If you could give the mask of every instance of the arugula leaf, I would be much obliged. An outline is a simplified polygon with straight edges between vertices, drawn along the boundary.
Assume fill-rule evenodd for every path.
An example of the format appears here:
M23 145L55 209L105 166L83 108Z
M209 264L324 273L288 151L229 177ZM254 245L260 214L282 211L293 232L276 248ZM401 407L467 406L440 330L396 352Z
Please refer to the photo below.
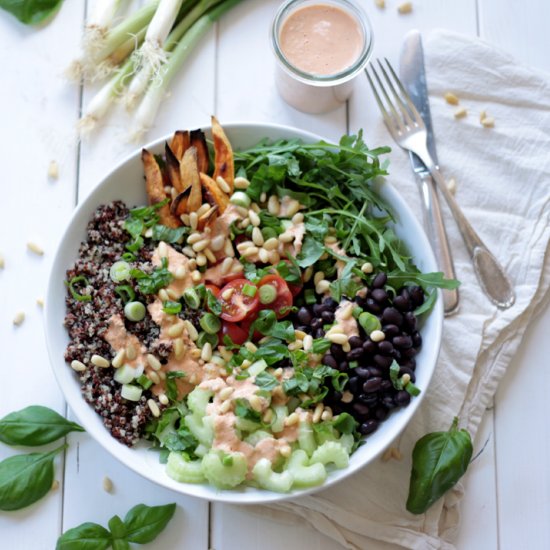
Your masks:
M155 267L150 275L136 268L131 269L130 272L131 276L137 279L138 287L142 294L156 294L160 289L168 286L173 279L173 275L169 271L167 267L168 266L168 262L166 258L162 258L161 267Z
M12 14L21 22L28 25L37 25L45 21L58 12L64 0L0 0L0 8L5 10Z

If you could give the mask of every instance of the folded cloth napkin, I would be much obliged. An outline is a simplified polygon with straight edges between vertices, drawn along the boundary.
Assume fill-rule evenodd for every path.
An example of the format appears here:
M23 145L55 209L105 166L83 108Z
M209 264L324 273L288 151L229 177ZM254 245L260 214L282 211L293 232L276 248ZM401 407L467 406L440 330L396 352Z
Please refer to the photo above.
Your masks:
M462 281L460 312L445 320L442 348L435 373L422 405L398 443L404 459L375 462L341 483L314 495L262 508L263 513L274 519L309 522L313 527L351 549L378 548L450 549L459 521L458 507L463 490L460 482L423 515L415 516L406 511L412 449L418 438L429 432L448 429L453 417L459 414L461 427L466 427L474 437L485 409L491 402L498 384L520 343L530 321L537 312L548 304L550 279L549 228L550 208L550 109L550 76L521 66L506 54L482 41L438 30L425 39L426 67L431 108L440 162L446 176L456 178L456 198L469 220L512 278L517 298L512 308L500 312L482 293L458 230L446 208L444 213L458 278ZM420 215L418 191L413 182L406 154L396 147L391 155L390 179ZM369 129L365 136L371 145L393 144L381 122L378 128ZM455 108L445 102L444 93L450 90L454 92L469 115L459 121L453 117ZM485 128L479 123L482 111L495 118L494 128Z

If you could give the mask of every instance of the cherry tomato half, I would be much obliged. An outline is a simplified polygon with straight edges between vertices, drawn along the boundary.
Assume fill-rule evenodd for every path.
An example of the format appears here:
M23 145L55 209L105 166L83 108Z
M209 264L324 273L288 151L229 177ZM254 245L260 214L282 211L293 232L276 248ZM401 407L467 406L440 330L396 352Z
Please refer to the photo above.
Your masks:
M302 291L303 285L301 284L297 284L287 283L287 285L293 297L295 297Z
M257 286L260 287L268 284L273 286L276 288L277 294L275 301L269 304L264 305L260 304L263 309L272 309L278 318L282 318L289 314L293 301L293 297L288 285L284 279L277 275L265 275L259 282Z
M214 297L218 298L220 293L220 288L217 286L213 284L206 284L205 287L206 289L211 291L214 296Z
M235 322L240 321L254 312L258 309L259 301L257 291L253 297L248 295L243 292L245 285L255 288L255 285L246 279L236 279L226 284L221 290L219 298L222 309L221 318L226 321ZM228 293L229 290L233 290L228 298L224 298L224 294Z
M224 336L227 335L231 339L233 343L237 345L241 345L245 343L248 339L249 331L238 324L226 321L222 321L222 330L219 337L220 345L224 345Z

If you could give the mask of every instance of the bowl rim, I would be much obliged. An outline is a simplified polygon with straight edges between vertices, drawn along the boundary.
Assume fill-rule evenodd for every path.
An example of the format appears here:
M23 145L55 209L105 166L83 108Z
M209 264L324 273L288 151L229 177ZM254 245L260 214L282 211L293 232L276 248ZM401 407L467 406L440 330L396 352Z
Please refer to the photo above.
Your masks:
M437 290L438 298L430 314L433 318L433 363L425 381L425 388L403 411L405 418L387 443L365 461L350 465L342 470L337 470L338 476L330 477L320 486L297 490L286 493L276 493L268 490L251 488L240 490L219 490L207 484L193 484L176 482L167 476L160 479L155 474L126 461L123 455L129 448L115 440L101 422L101 433L95 426L87 427L86 410L98 416L91 406L84 400L80 391L74 392L74 381L71 388L66 381L70 374L71 380L75 380L66 362L55 353L53 341L56 332L66 328L57 326L56 318L52 311L52 300L57 293L59 268L63 274L69 266L62 264L62 248L73 225L83 226L77 222L97 193L117 171L129 163L139 161L141 148L154 149L171 138L173 132L154 140L132 151L101 177L72 213L59 240L48 277L44 316L45 336L50 365L64 398L72 411L91 437L112 456L142 477L156 484L184 495L206 499L210 501L239 504L256 504L289 500L324 490L356 473L373 462L408 425L418 409L430 385L439 356L443 327L443 308L441 291ZM305 140L333 142L311 132L287 125L263 122L227 122L222 126L228 134L234 131L255 129L268 139L273 132L287 133ZM397 204L408 213L411 222L426 254L425 261L436 269L435 257L422 226L408 205L386 176L383 184ZM64 378L59 367L61 363L67 371ZM211 125L203 125L201 130L209 132ZM94 210L99 205L96 201Z

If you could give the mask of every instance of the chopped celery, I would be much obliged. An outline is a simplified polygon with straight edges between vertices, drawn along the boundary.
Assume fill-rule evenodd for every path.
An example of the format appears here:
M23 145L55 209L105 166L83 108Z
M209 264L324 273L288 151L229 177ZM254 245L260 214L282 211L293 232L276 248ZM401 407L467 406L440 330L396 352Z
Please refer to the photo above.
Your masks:
M209 482L215 486L222 489L229 489L237 486L245 481L248 468L247 460L244 454L239 452L224 453L223 451L217 451L211 450L202 458L202 472Z
M271 424L271 431L274 433L281 433L284 429L284 423L285 419L288 415L288 408L284 405L273 405L272 409L274 413L274 418Z
M195 387L189 394L187 398L187 404L190 410L195 414L201 417L206 414L206 408L209 402L211 397L213 396L213 392L203 389L199 387Z
M298 449L292 453L287 465L287 471L291 473L294 478L293 487L310 487L320 485L324 482L327 476L326 470L323 464L319 463L309 464L308 456L304 450Z
M288 492L290 489L294 481L292 474L288 471L284 471L281 473L277 473L272 470L271 462L266 458L261 458L255 465L253 469L254 478L261 488L276 492Z
M273 436L269 433L265 431L261 430L257 430L246 437L244 441L254 447L261 441L268 438L273 439Z
M266 369L268 365L264 359L260 359L249 366L247 370L250 376L257 376L258 374Z
M334 441L327 441L316 449L311 456L310 463L320 463L325 465L332 463L339 469L348 467L349 461L349 455L343 445Z
M236 417L235 423L235 427L239 430L247 432L254 432L260 428L260 423L246 418L240 417Z
M298 440L300 448L306 452L309 457L314 452L317 447L312 426L311 424L305 421L300 421L298 432Z
M166 471L169 477L179 482L188 483L201 483L205 481L205 477L202 471L201 461L190 461L183 453L175 452L171 452L168 457Z
M187 415L185 418L185 423L191 432L201 444L209 448L211 447L214 435L213 428L213 417L208 416L201 418L195 415Z

